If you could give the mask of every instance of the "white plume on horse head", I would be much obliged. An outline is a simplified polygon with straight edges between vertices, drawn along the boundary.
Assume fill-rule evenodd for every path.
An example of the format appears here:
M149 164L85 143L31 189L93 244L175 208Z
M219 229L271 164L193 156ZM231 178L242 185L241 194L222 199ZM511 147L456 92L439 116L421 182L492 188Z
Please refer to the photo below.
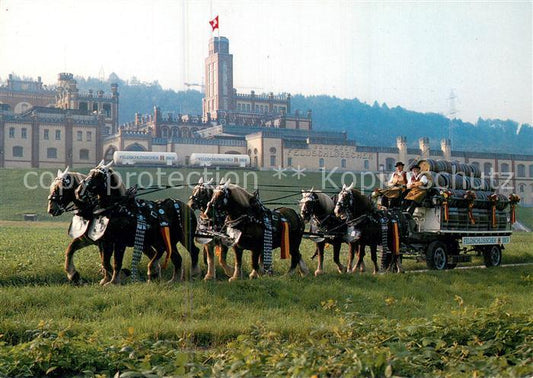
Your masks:
M345 190L346 188L346 184L345 186L344 182L341 190Z
M111 160L108 164L103 166L104 169L109 169L113 164L113 160Z
M346 188L346 190L352 190L354 186L354 183L352 182L349 187Z
M229 185L231 180L229 178L224 184L224 188L227 189Z
M224 185L225 181L225 178L222 178L220 181L219 185L221 186Z
M200 179L198 181L198 185L202 185L204 182L204 177L202 176L200 176Z
M103 166L104 166L105 162L105 160L101 160L96 167L99 168Z
M214 178L212 178L205 184L210 185L214 182Z

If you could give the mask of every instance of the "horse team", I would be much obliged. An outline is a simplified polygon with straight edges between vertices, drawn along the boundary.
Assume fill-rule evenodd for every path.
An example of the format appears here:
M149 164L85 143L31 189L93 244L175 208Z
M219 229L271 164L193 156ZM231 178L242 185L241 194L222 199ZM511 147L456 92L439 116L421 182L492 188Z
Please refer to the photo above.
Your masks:
M71 210L76 211L68 232L72 239L65 252L65 269L69 281L79 284L81 279L72 259L76 251L88 245L97 245L100 253L103 277L99 284L119 284L123 273L128 273L122 266L126 247L134 247L134 257L130 274L134 274L136 252L145 254L148 258L147 279L151 281L161 277L161 258L166 254L163 267L171 260L173 265L172 282L184 279L182 260L177 248L178 242L186 248L191 258L191 278L201 275L199 264L199 249L194 243L195 238L203 244L204 258L208 268L204 280L215 279L215 254L230 281L242 278L242 258L244 249L251 251L252 270L249 277L254 278L271 273L272 249L280 248L290 260L289 274L299 273L306 276L308 270L299 250L306 222L310 223L311 238L316 243L317 267L315 275L324 274L324 249L327 243L333 245L333 259L340 273L362 271L365 246L370 246L375 274L378 270L376 251L382 232L373 216L377 210L371 200L351 186L344 186L339 194L331 197L318 190L301 191L300 214L290 208L284 207L273 210L264 206L257 195L227 181L218 185L200 180L193 190L188 203L173 199L150 201L137 198L136 188L126 189L119 174L103 161L86 175L80 173L60 170L51 185L47 211L54 217ZM348 263L345 267L340 261L340 250L343 242L349 245ZM228 247L232 247L235 255L233 268L226 261ZM201 212L198 219L194 210Z

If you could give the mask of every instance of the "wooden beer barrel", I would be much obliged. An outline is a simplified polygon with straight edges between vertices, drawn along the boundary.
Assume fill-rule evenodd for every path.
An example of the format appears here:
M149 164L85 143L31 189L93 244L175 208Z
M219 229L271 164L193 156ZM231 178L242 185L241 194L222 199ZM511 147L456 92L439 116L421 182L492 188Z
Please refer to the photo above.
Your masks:
M474 165L470 164L470 168L472 172L472 176L476 178L480 178L481 176L481 171L479 167L479 166Z
M443 171L437 173L435 173L434 182L438 187L443 188L450 188L451 178L451 174L447 172Z
M438 172L443 172L452 173L452 165L450 161L444 160L438 160L437 162Z
M453 184L453 188L459 190L465 190L470 189L469 184L470 184L467 180L466 181L464 176L459 174L454 174L456 175L450 175L452 176L451 183L451 187Z
M471 176L472 174L472 170L470 165L463 163L459 163L457 167L458 169L457 173L463 174L465 176Z

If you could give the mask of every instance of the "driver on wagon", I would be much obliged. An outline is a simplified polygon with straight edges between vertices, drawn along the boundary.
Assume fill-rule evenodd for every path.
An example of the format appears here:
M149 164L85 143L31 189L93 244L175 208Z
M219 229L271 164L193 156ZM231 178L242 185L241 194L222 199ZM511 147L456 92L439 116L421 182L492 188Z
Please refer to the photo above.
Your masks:
M411 174L408 181L407 186L408 192L405 198L405 202L404 206L411 215L412 215L416 207L421 205L422 202L426 195L428 180L426 176L421 174L419 165L417 163L411 167Z

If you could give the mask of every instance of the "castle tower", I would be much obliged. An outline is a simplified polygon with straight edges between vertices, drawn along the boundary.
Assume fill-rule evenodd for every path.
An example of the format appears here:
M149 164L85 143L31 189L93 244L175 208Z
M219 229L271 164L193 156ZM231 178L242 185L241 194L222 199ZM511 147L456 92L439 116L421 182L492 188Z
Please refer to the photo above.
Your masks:
M209 54L205 61L205 96L203 100L203 116L204 120L210 119L217 119L218 111L234 111L233 96L233 56L229 52L229 40L225 37L212 37L209 42Z
M406 168L408 163L407 152L407 141L405 136L400 136L396 138L396 142L398 150L398 161L399 161L403 162L406 166Z
M429 158L430 153L430 149L429 138L427 137L423 137L419 139L419 145L421 156L421 157L426 159Z
M441 142L441 149L443 153L443 159L448 161L451 160L451 140L449 139L442 139Z

